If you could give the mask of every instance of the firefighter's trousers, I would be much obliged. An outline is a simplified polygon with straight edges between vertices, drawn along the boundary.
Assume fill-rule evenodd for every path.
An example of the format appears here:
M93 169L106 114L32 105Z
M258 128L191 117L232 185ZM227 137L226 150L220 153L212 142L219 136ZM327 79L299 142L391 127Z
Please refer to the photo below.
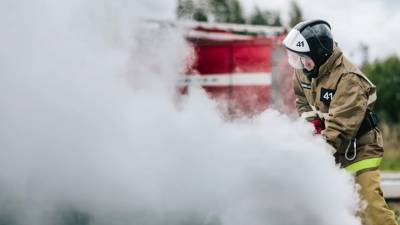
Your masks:
M367 171L355 176L355 181L361 186L359 191L361 199L367 203L365 210L361 213L362 225L397 225L394 213L388 207L383 196L380 186L380 174L378 170L371 171Z

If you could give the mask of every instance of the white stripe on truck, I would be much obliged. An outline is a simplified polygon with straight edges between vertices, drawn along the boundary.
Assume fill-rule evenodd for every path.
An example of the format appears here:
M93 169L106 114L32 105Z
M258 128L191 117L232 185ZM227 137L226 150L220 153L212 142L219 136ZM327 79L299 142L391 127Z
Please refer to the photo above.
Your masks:
M231 74L218 74L196 75L189 75L182 78L178 81L179 85L196 85L213 87L226 86L236 86L240 85L247 86L266 86L271 85L271 73L235 73Z

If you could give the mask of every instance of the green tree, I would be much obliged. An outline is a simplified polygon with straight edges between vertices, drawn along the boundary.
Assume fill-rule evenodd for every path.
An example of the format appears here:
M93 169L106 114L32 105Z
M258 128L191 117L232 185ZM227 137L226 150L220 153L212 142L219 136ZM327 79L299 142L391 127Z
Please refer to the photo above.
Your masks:
M243 15L243 10L241 5L239 1L237 0L232 0L232 2L230 2L230 15L228 21L225 21L231 23L245 24L246 22L246 21Z
M178 19L192 19L194 14L195 9L194 2L191 0L178 0L177 8L176 10L176 14Z
M208 20L208 18L206 14L204 9L200 8L196 8L193 15L193 19L196 21L207 22Z
M363 71L377 87L377 92L378 98L375 107L377 113L379 114L380 118L388 122L400 122L400 93L399 89L400 85L400 59L396 56L391 56L383 60L378 60L372 63L368 64L363 67Z
M253 13L250 17L250 23L254 25L266 25L267 23L267 21L260 9L257 7L256 7Z
M209 10L215 19L216 22L231 23L237 23L242 24L246 23L246 20L243 14L243 10L239 0L208 0L209 2Z
M281 23L279 13L275 13L268 10L265 10L261 11L257 6L250 17L250 24L257 25L262 25L277 26L281 26Z
M248 22L244 15L242 6L239 0L177 0L177 11L176 9L178 19L187 19L199 21L208 21L208 16L212 16L216 22L227 23L231 23L244 24ZM280 18L279 13L273 12L266 10L261 11L258 7L248 21L251 23L251 24L262 25L281 26L281 22Z
M289 14L290 18L289 26L292 27L293 27L300 22L303 21L303 18L301 9L297 3L296 1L291 1L290 5L290 10Z
M227 0L209 0L210 2L209 1L210 10L216 21L217 22L228 22L230 17L231 10L230 8Z
M204 8L197 6L193 0L178 0L177 8L176 12L178 20L179 19L186 19L200 21L208 21L207 15Z
M281 19L280 15L279 14L278 12L275 17L275 19L273 23L270 25L275 26L282 26Z

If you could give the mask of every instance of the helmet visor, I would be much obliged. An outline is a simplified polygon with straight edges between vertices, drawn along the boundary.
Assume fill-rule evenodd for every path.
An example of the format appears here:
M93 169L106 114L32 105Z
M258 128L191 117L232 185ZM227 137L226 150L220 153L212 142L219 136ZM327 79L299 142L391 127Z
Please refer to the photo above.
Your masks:
M288 57L288 63L295 69L304 69L311 70L314 68L315 64L311 58L305 55L296 53L289 50L287 51Z

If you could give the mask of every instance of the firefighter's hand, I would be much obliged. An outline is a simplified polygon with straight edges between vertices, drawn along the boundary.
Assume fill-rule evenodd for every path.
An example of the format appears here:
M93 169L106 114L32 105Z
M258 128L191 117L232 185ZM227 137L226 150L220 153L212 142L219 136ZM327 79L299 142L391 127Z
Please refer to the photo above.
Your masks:
M317 118L311 121L312 125L313 123L314 129L314 135L320 135L322 130L324 129L323 122L322 123L321 119Z

